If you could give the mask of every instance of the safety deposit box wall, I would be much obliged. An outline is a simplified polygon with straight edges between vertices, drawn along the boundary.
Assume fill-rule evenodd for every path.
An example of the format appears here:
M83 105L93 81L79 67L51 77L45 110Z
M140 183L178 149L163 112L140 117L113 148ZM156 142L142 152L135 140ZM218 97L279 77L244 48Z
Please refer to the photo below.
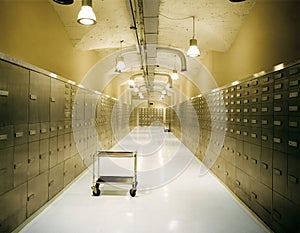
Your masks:
M300 206L300 99L300 64L294 64L283 69L267 73L259 77L253 77L243 80L239 84L226 86L213 91L193 98L173 107L173 114L180 113L181 121L189 121L189 116L185 107L192 103L197 114L199 122L199 141L196 156L206 164L211 171L269 226L276 232L299 232ZM219 155L214 163L210 164L204 158L213 154L216 146L222 146ZM176 132L180 131L180 123L173 122L171 131ZM191 142L185 141L185 146L190 147ZM212 135L224 135L223 139ZM215 147L209 147L211 142ZM191 126L190 132L195 131ZM175 121L180 119L174 117Z
M92 161L92 157L96 150L111 148L118 140L129 132L129 127L121 127L129 120L130 107L108 96L76 86L66 80L51 77L39 69L35 70L29 65L18 65L6 59L0 59L0 210L0 232L10 232L41 207L78 176ZM119 137L114 137L112 124L114 124L114 131Z

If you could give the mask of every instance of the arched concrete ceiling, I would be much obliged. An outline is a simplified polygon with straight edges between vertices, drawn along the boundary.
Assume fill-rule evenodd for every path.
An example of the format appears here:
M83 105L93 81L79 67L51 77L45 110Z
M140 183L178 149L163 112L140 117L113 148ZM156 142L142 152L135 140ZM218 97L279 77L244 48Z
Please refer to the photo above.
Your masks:
M81 0L74 0L74 4L67 6L61 5L48 0L60 18L71 41L76 48L82 50L92 50L97 51L102 59L88 72L82 83L86 87L102 91L111 89L108 85L120 85L134 73L140 72L141 65L141 58L137 44L136 31L129 28L134 24L131 12L130 3L136 7L132 10L137 10L137 5L142 5L143 13L142 20L138 21L139 39L143 41L144 52L148 55L156 51L157 46L163 46L177 49L185 53L189 45L189 41L192 37L192 28L193 24L191 15L195 17L195 37L198 41L198 46L203 54L197 58L187 58L187 70L179 72L182 79L181 86L196 86L192 91L178 86L180 91L186 96L198 91L205 92L215 88L216 84L213 78L201 62L201 60L206 53L212 51L225 51L229 49L235 38L244 19L255 4L255 0L249 0L239 3L233 3L228 0L121 0L93 0L93 9L97 18L97 24L89 27L80 25L75 21L81 6ZM151 72L164 72L169 73L176 67L179 71L182 64L180 59L174 59L174 54L162 52L154 54L155 66ZM122 54L126 63L126 70L121 74L115 71L116 57ZM124 91L123 86L118 88L117 99ZM124 40L122 52L120 50L120 40ZM145 30L141 36L140 28ZM146 59L144 63L151 61ZM136 48L136 52L131 52ZM190 81L193 85L188 84Z

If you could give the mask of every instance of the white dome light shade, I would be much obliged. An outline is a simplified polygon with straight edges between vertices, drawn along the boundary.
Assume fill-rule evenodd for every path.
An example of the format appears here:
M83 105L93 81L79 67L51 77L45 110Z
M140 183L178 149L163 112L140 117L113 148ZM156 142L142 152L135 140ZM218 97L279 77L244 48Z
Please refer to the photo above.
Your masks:
M117 58L117 62L116 67L117 72L119 72L123 71L126 67L124 60L125 59L121 56Z
M190 46L187 52L187 55L191 57L195 57L200 56L200 52L197 46L197 40L195 39L190 39Z
M172 87L170 83L167 83L166 88L168 90L170 90Z
M82 5L82 6L77 18L77 22L83 25L88 25L86 26L92 25L96 23L96 17L91 6L86 5Z
M134 86L134 80L130 79L128 82L129 86L132 87Z
M179 74L178 76L177 70L173 70L173 73L171 75L171 79L174 80L178 80L179 78Z

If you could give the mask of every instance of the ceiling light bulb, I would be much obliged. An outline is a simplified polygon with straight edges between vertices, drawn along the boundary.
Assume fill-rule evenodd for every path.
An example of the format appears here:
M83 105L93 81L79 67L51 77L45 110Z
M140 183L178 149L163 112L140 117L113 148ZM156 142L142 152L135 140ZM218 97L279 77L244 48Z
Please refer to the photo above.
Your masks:
M123 71L126 67L124 60L125 59L121 56L117 58L116 71L119 72Z
M177 70L173 70L173 72L171 76L171 79L174 80L178 80L179 78L179 74L178 76Z
M195 39L190 39L190 46L187 52L187 55L191 57L196 57L200 55L200 52L197 46L197 40Z
M82 0L82 6L77 18L77 22L81 24L89 26L90 25L92 25L96 23L96 17L94 11L93 13L92 4L92 0Z
M129 86L132 87L134 86L134 80L130 79L128 82Z
M162 90L162 94L165 95L167 94L167 91L166 90Z
M170 90L172 87L173 86L169 83L167 83L166 88L168 90Z
M142 93L140 91L138 94L140 98L140 99L144 99L144 97Z

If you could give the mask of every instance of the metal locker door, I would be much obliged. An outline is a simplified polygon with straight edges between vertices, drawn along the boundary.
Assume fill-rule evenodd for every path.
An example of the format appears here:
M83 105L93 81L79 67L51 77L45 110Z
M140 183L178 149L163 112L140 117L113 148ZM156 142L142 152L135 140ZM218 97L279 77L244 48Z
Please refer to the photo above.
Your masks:
M64 161L64 187L70 183L75 177L74 160L73 158L68 158L68 159Z
M52 78L51 80L51 84L50 105L50 121L52 122L63 121L64 119L64 82Z
M282 195L287 197L288 196L287 189L288 184L287 173L287 168L288 164L287 163L288 158L286 153L283 153L278 151L274 151L273 156L273 190L274 190Z
M272 180L273 174L272 176L273 170L273 150L270 148L266 148L262 147L261 159L260 170L260 178L261 182L268 186L268 187L272 188L273 181Z
M272 214L271 216L272 208L272 190L266 186L257 181L258 180L251 179L250 186L251 186L250 195L251 200L250 204L251 209L265 222L266 222L270 227L272 223Z
M49 164L50 168L54 167L57 164L58 160L58 150L57 141L57 137L52 137L51 139L50 137L49 146Z
M30 71L30 75L29 94L29 114L28 112L29 119L29 123L38 123L39 121L39 108L40 94L42 94L39 90L40 86L40 82L39 84L40 79L38 74L34 72Z
M236 189L236 193L245 204L249 206L249 201L250 197L249 193L250 187L250 179L248 175L243 171L237 168L236 171L236 178L235 183Z
M249 144L251 145L250 149L249 164L248 162L249 168L249 174L250 176L255 178L258 179L260 178L260 163L261 151L261 147L253 144Z
M64 133L64 121L61 121L57 122L57 135L63 135Z
M19 145L14 147L14 187L15 187L27 181L27 177L28 161L28 144L22 144L24 145Z
M32 214L46 203L48 199L48 172L45 172L41 174L28 181L28 188L27 207L27 217L30 217Z
M50 133L50 137L53 137L58 135L58 129L57 122L52 122L51 120L50 124L50 128L49 129Z
M39 163L39 169L40 173L41 173L48 170L49 168L49 139L43 139L45 140L40 140L40 146Z
M27 123L28 121L28 98L29 76L29 71L26 69L17 66L13 66L14 71L13 72L13 76L10 80L11 92L11 94L13 98L13 105L11 106L13 109L12 116L11 116L14 120L14 124L20 124Z
M72 129L72 122L70 121L65 121L64 124L64 133L70 133Z
M222 157L218 157L214 164L213 163L213 167L212 167L215 174L220 180L224 181L225 179L225 161Z
M85 92L84 97L84 119L85 121L89 121L91 119L92 113L92 107L91 94L90 94L87 92Z
M84 93L82 89L78 89L76 96L75 103L73 103L77 106L73 106L76 108L75 117L76 120L84 120Z
M28 179L31 179L33 177L37 176L39 173L39 150L39 141L37 141L29 143L29 147L28 164L28 169L27 173Z
M74 161L75 165L74 163L75 171L75 175L76 177L83 171L84 167L82 159L80 155L78 154L76 154L74 158L75 160L74 159L75 163Z
M27 184L25 183L21 185L10 191L1 196L0 197L0 232L11 232L26 219L26 211L27 189Z
M29 124L29 142L38 141L40 138L40 124L38 123L34 123L36 124Z
M22 124L20 125L14 125L14 145L18 145L27 143L28 141L28 124Z
M1 149L0 152L0 194L1 194L13 188L13 147L9 147L11 148Z
M60 163L64 161L64 135L62 135L58 136L57 150L58 154L57 157L58 155L57 163Z
M7 126L4 126L0 127L0 149L9 147L13 146L13 126L11 125Z
M76 156L74 155L78 153L78 152L76 144L74 137L74 133L71 133L70 140L71 152L71 156Z
M35 73L31 75L35 76L36 75L39 79L39 103L38 101L39 107L38 105L39 113L39 121L42 122L49 122L50 120L50 78L47 76L41 74Z
M250 174L249 159L250 161L251 145L253 145L244 141L243 148L244 146L244 149L242 157L241 166L242 166L241 170L242 170L248 174Z
M41 141L43 139L49 138L50 135L49 128L50 130L49 126L49 122L42 122L44 123L40 123L40 137Z
M50 121L53 122L57 122L58 120L58 103L57 105L58 100L57 89L58 83L59 81L52 78L50 80Z
M58 92L58 121L64 121L65 113L64 115L65 111L64 112L65 104L65 83L63 81L59 81L58 88L59 89Z
M12 70L13 65L4 61L0 60L0 122L5 125L12 124L12 120L11 116L12 112L13 100L11 92L11 85L9 85L11 79L13 79Z
M273 228L275 232L299 232L299 209L290 201L284 197L277 193L273 191L273 224L272 228Z
M296 155L289 155L288 158L288 196L290 200L291 200L299 206L300 206L300 186L299 182L300 176L300 169L299 171L300 163L300 158Z
M63 163L61 163L54 167L49 170L49 199L50 199L55 195L62 189L64 185L63 174L64 169Z
M236 157L235 159L236 167L237 167L241 169L244 167L242 167L243 161L243 141L241 140L237 140L236 143L236 154L235 152Z
M229 162L225 162L225 184L229 187L233 192L235 188L235 179L236 167L232 164Z
M251 179L250 183L251 189L250 191L251 199L257 202L262 206L270 213L271 213L272 209L272 189L268 187L254 179Z
M64 160L65 160L71 157L71 145L70 138L71 136L70 135L72 134L68 133L66 134L64 134Z

